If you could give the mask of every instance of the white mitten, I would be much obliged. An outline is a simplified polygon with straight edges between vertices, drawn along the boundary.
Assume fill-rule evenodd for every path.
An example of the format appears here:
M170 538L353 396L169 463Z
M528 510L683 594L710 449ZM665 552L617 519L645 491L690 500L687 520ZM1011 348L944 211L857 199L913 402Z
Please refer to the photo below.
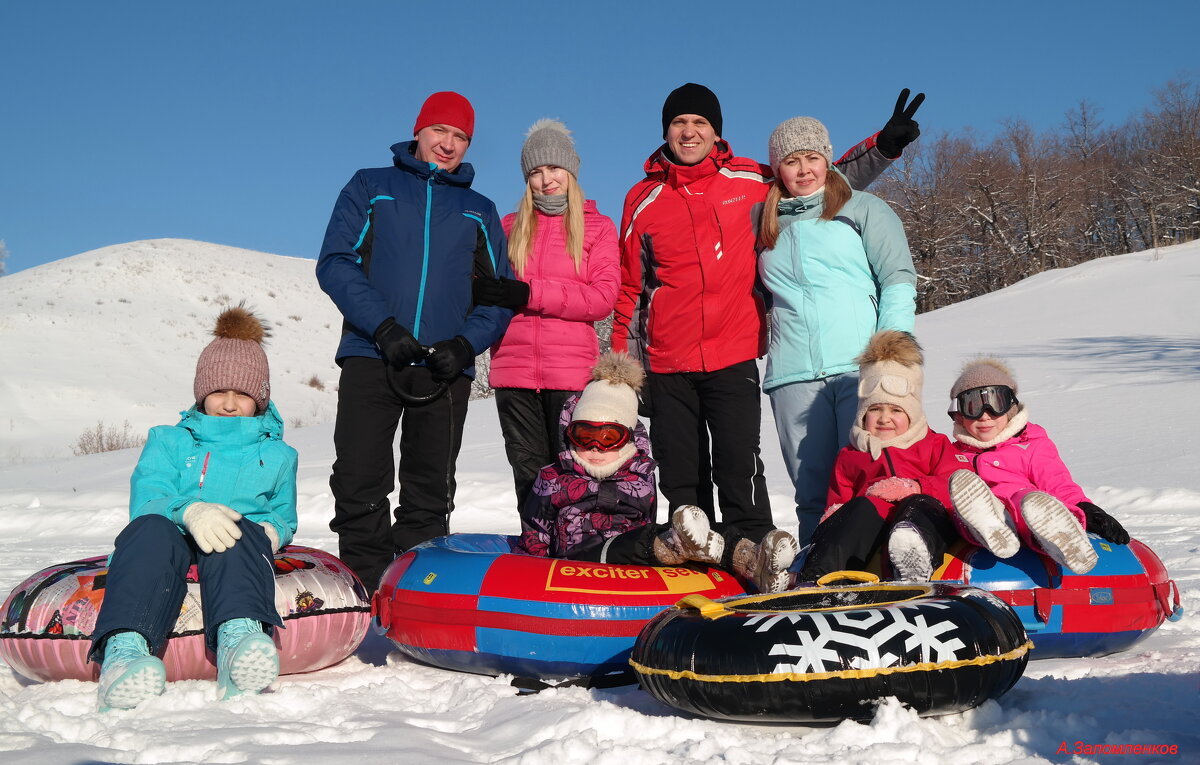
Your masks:
M268 522L261 522L260 524L269 540L271 545L272 553L277 552L280 548L280 541L278 533L274 525Z
M240 513L224 505L214 503L196 502L189 506L183 516L183 524L204 553L223 552L232 547L241 536L241 531L236 522L242 518Z

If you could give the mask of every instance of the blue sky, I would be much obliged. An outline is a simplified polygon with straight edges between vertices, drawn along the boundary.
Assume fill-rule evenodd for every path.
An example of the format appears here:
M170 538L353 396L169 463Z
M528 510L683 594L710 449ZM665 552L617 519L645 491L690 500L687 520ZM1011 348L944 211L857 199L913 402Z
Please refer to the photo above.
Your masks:
M493 199L502 213L512 210L522 186L518 160L523 133L537 117L561 117L574 131L582 161L580 182L604 213L618 219L624 193L641 175L641 164L661 141L660 109L666 93L687 80L709 85L722 100L726 138L739 154L765 159L767 138L776 123L801 113L816 116L829 126L837 152L882 127L902 86L928 93L918 116L926 136L972 128L987 137L1006 119L1024 119L1040 132L1063 124L1065 112L1086 98L1114 125L1152 104L1154 91L1173 78L1200 79L1195 52L1200 2L921 2L787 3L777 2L475 2L439 3L210 0L206 2L7 2L0 5L0 235L7 245L9 273L107 245L159 237L190 238L293 256L316 257L335 196L357 168L390 164L390 144L408 139L419 104L432 91L450 89L466 94L477 110L476 136L466 159L476 167L476 188Z

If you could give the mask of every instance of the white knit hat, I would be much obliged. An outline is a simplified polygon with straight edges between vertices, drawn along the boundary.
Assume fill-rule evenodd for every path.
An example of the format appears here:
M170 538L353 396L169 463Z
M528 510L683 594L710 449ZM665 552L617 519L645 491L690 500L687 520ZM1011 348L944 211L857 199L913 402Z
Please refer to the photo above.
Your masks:
M645 373L641 366L625 352L608 352L601 356L593 369L591 382L585 387L573 412L572 421L581 420L596 422L615 422L632 429L637 425L638 399L637 393L644 383Z
M814 151L825 157L831 168L833 166L832 147L827 129L821 122L812 117L800 116L785 121L776 127L769 139L768 146L770 167L777 173L781 161L789 155L799 151Z
M619 423L633 431L637 426L638 398L637 393L644 383L645 373L641 366L626 353L611 351L600 356L592 372L593 381L584 388L572 414L572 422L581 420L593 422ZM618 450L616 459L608 464L597 466L580 459L574 447L570 447L571 453L587 473L598 479L603 479L613 474L627 461L637 453L637 445L632 438Z

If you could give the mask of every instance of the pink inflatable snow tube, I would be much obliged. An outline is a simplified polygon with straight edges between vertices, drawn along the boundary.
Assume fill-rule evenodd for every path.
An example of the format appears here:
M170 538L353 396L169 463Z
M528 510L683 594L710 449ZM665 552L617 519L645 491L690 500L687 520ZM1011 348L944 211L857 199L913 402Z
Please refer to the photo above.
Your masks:
M71 679L96 680L100 667L87 661L91 634L103 599L108 557L102 556L52 566L29 577L11 592L4 603L0 625L0 658L20 675L39 681ZM344 660L363 642L370 619L370 602L363 586L347 566L331 554L309 547L288 546L275 555L275 604L286 628L274 631L283 675L318 670ZM199 590L193 566L188 578L188 591L163 657L169 681L216 678L214 658L205 649Z

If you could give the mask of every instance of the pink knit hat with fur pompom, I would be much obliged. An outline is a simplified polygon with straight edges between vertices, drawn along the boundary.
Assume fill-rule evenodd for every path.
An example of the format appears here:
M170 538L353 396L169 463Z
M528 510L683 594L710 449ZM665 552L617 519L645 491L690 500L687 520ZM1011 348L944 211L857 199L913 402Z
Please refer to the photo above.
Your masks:
M242 305L226 309L219 315L213 333L216 338L202 351L197 362L194 383L194 396L198 406L202 408L204 399L213 392L231 390L246 394L255 400L257 414L266 410L270 398L269 365L262 345L269 332L265 324Z

